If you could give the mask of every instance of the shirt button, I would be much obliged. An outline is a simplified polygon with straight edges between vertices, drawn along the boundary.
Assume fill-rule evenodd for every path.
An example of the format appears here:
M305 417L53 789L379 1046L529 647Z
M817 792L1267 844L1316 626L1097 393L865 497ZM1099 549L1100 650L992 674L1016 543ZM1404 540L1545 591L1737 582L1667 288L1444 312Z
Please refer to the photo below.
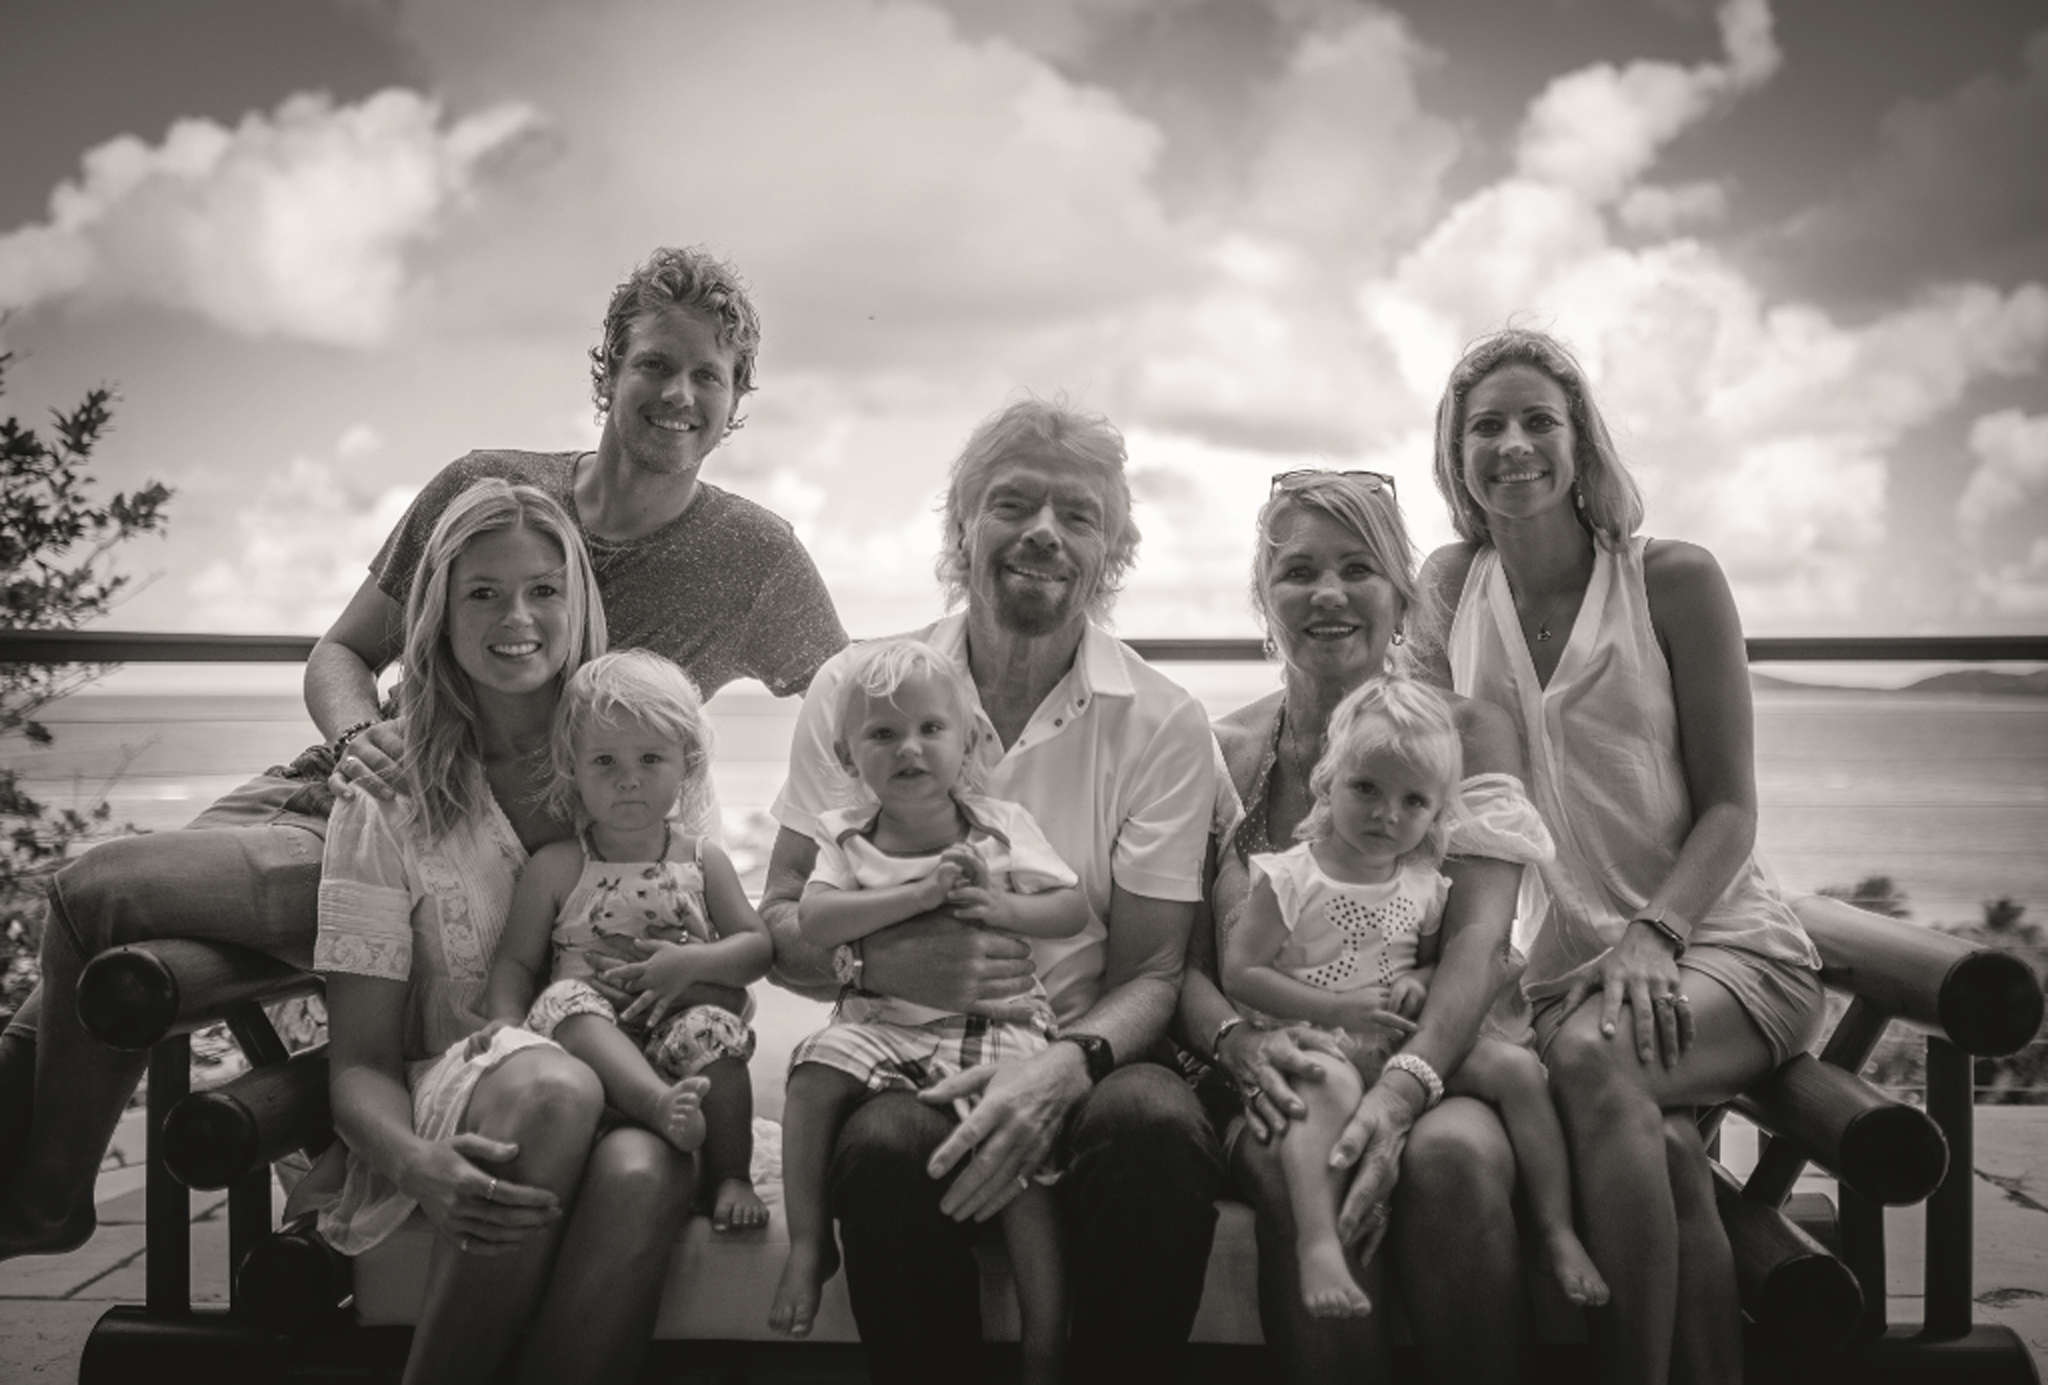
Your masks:
M1063 727L1064 723L1064 718L1056 718L1054 723L1055 727Z

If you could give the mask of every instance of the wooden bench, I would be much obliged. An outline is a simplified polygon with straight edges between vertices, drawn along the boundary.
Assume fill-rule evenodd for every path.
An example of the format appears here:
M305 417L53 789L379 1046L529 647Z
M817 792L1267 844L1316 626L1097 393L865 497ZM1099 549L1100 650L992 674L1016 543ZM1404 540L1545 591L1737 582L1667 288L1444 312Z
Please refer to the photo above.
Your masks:
M2015 1053L2040 1031L2044 996L2032 973L2015 956L1815 897L1798 907L1825 960L1824 980L1850 1001L1819 1057L1796 1057L1733 1105L1769 1134L1760 1161L1745 1182L1717 1169L1723 1215L1735 1249L1753 1380L2039 1382L2026 1347L2010 1329L1972 1322L1972 1056ZM91 962L80 984L80 1015L99 1038L122 1049L149 1049L145 1303L109 1309L90 1334L79 1368L82 1385L123 1385L133 1380L355 1379L394 1375L406 1351L431 1231L421 1217L351 1266L300 1225L273 1231L270 1161L331 1143L323 1051L288 1056L259 1003L316 987L316 980L251 951L171 940L112 950ZM784 1246L778 1187L762 1190L777 1212L767 1233L715 1238L701 1217L685 1229L644 1379L863 1379L842 1277L830 1285L815 1337L799 1345L770 1338L763 1319ZM1195 1336L1202 1376L1235 1382L1262 1379L1250 1210L1224 1205ZM224 1311L191 1304L188 1189L228 1189L232 1300ZM1928 1201L1923 1321L1886 1322L1883 1208ZM1927 1034L1926 1110L1889 1100L1856 1076L1887 1029L1897 1023ZM224 1019L253 1066L210 1092L190 1093L188 1033ZM1583 1322L1540 1280L1537 1311L1544 1366L1582 1380ZM991 1340L1015 1340L1015 1309L999 1247L982 1255L985 1325ZM1818 1196L1790 1196L1808 1162L1837 1178L1840 1207Z

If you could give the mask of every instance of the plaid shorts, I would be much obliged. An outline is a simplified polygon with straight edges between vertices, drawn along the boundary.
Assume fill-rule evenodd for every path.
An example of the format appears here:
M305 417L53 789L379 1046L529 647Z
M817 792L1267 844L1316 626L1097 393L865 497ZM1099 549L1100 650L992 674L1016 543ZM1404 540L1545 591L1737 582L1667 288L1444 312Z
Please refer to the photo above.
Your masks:
M1049 1014L1042 1019L1026 1022L992 1020L983 1016L951 1015L920 1025L867 1022L837 1022L803 1039L791 1053L791 1070L803 1063L821 1063L851 1075L870 1091L921 1091L954 1072L1044 1052L1055 1033Z

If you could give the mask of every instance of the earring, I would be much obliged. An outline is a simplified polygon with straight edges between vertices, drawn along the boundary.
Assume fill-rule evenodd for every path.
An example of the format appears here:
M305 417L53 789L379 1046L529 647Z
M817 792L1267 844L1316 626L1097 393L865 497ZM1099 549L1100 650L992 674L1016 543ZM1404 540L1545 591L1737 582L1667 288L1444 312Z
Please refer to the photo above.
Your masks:
M1277 659L1279 653L1276 639L1269 630L1265 635L1262 644L1263 657L1268 661L1273 661Z
M1392 637L1391 643L1395 646L1402 646L1405 642L1405 633L1403 629L1397 627Z
M1573 491L1576 507L1580 510L1584 510L1585 506L1585 500L1582 489L1579 483L1575 482L1573 487Z

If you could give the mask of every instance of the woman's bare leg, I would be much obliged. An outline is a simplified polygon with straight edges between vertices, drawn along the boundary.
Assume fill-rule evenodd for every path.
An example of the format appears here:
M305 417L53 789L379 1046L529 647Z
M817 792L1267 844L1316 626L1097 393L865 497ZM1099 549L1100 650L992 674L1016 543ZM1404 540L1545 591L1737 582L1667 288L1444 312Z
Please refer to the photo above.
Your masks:
M493 1256L465 1253L452 1239L437 1235L430 1256L422 1312L404 1374L407 1385L487 1381L520 1340L546 1287L567 1217L513 1252ZM556 1049L534 1047L512 1054L477 1083L461 1128L519 1146L519 1155L496 1168L501 1178L554 1191L566 1209L572 1208L603 1107L603 1092L593 1072L571 1056Z
M1523 1379L1528 1371L1530 1334L1514 1199L1517 1171L1513 1148L1496 1113L1481 1101L1452 1097L1419 1119L1409 1134L1393 1196L1393 1219L1389 1237L1395 1274L1422 1361L1425 1380L1496 1385Z
M1372 1303L1354 1278L1351 1260L1336 1227L1337 1211L1353 1171L1331 1166L1330 1153L1363 1095L1363 1083L1351 1064L1318 1052L1305 1056L1325 1073L1322 1082L1304 1082L1296 1088L1307 1108L1306 1117L1289 1125L1279 1141L1279 1159L1286 1178L1296 1236L1295 1254L1301 1294L1307 1311L1314 1317L1362 1317L1372 1312Z
M1020 1312L1021 1385L1057 1385L1062 1378L1067 1334L1066 1289L1057 1205L1048 1189L1034 1185L1014 1199L1001 1213L1007 1253L1012 1270Z
M1732 1249L1720 1218L1705 1147L1690 1111L1670 1113L1665 1121L1667 1162L1677 1218L1679 1245L1679 1286L1671 1378L1675 1385L1741 1385L1744 1367L1741 1317Z
M696 1161L650 1131L622 1126L601 1136L591 1153L562 1237L554 1268L519 1362L516 1379L538 1385L632 1381L651 1340L675 1248L693 1203Z
M1728 989L1697 971L1685 975L1697 1037L1684 1058L1673 1068L1641 1061L1633 1041L1632 1018L1624 1008L1616 1037L1601 1034L1597 998L1567 1017L1547 1051L1552 1087L1570 1146L1586 1242L1612 1294L1607 1308L1589 1314L1600 1380L1613 1382L1666 1381L1672 1365L1679 1311L1681 1235L1665 1129L1665 1110L1726 1101L1771 1067L1769 1048ZM1726 1292L1705 1282L1731 1270L1723 1263L1688 1266L1688 1313Z
M834 1149L849 1112L868 1093L850 1074L816 1061L797 1064L789 1079L785 1097L783 1155L785 1209L790 1250L771 1305L767 1324L773 1331L801 1339L809 1334L825 1283L837 1272L840 1261L828 1201L828 1177Z

